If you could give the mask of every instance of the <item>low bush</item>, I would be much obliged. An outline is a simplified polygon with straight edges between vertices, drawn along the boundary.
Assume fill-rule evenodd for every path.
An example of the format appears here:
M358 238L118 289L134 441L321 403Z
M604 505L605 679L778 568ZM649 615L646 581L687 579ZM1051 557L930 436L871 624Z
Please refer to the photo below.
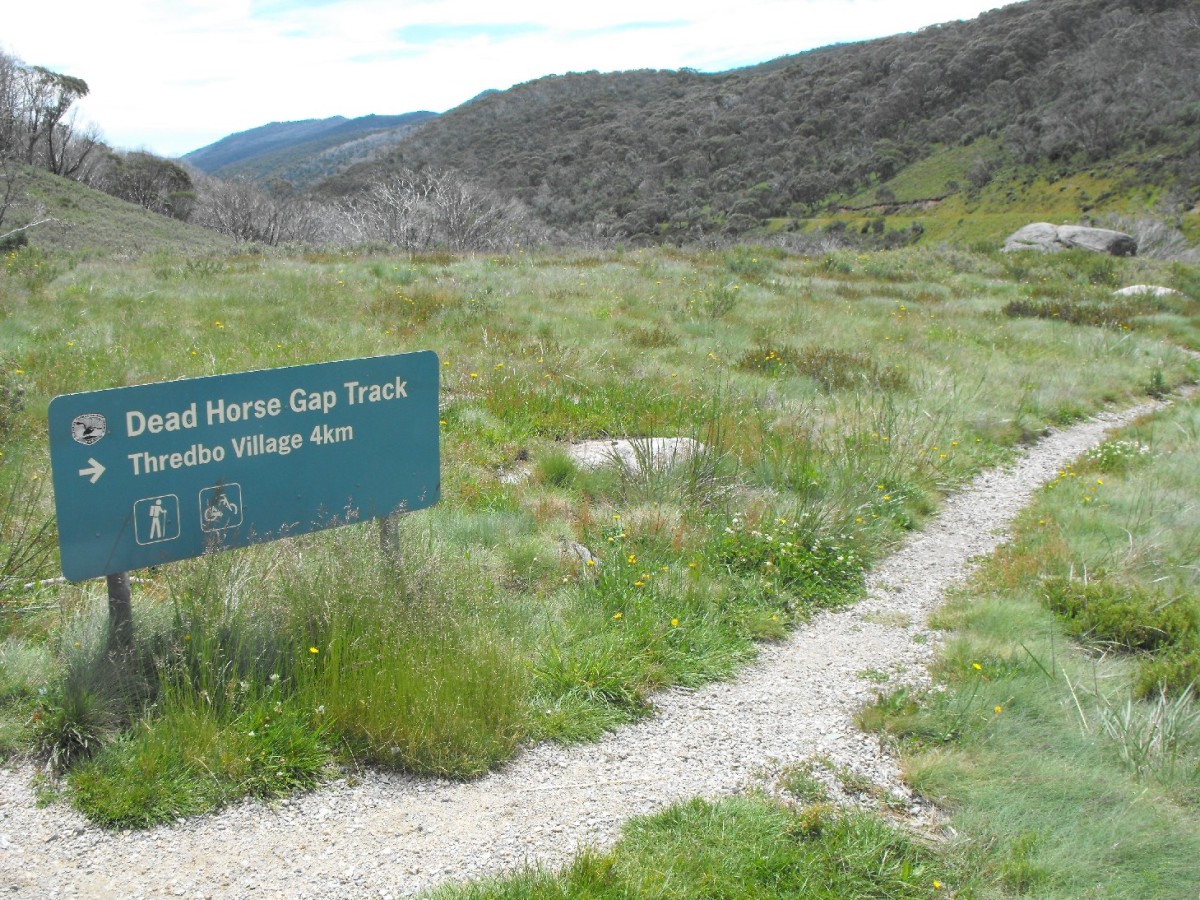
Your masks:
M1194 639L1198 622L1196 601L1189 598L1172 598L1149 592L1142 588L1105 579L1049 578L1042 582L1047 605L1065 620L1070 633L1091 644L1108 646L1128 652L1163 650L1179 646Z
M1024 298L1008 302L1001 310L1005 316L1056 320L1073 324L1126 330L1136 326L1138 318L1164 309L1164 305L1149 303L1145 300L1116 299L1112 300L1082 300L1058 296L1045 299Z
M812 378L823 391L830 392L858 387L892 390L900 390L907 386L907 378L900 367L879 365L868 353L847 351L826 347L808 346L798 350L785 344L774 347L763 345L744 354L736 364L740 370L774 377L794 375Z

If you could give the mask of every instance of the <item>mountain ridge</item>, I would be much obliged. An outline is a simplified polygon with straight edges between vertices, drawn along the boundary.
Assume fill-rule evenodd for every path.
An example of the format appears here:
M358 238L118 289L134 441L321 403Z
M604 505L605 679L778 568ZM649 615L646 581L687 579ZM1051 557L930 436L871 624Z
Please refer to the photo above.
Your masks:
M273 122L229 135L213 143L184 154L180 160L207 174L225 178L246 177L260 181L275 179L287 181L300 188L331 173L327 171L310 174L314 160L348 154L355 161L370 157L372 139L397 140L404 132L438 116L431 111L416 111L394 115L370 114L354 118L339 116L283 122ZM351 148L365 144L357 158Z

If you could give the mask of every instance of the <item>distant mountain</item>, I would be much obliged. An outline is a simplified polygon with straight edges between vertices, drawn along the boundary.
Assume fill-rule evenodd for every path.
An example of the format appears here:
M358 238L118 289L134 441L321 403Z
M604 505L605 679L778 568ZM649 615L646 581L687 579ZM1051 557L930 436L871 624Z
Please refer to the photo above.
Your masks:
M208 174L228 178L241 176L262 182L282 179L300 190L351 165L370 159L380 147L392 146L412 130L437 117L436 112L420 111L398 115L371 115L350 119L341 116L292 122L277 122L227 136L212 144L185 154L181 160Z
M970 198L1004 172L1005 177L1053 179L1091 170L1121 173L1092 187L1091 205L1114 185L1128 194L1140 179L1146 196L1176 193L1179 207L1200 203L1200 23L1195 0L1032 0L1000 7L977 18L874 41L829 47L730 72L650 71L556 75L480 96L407 134L384 156L349 168L319 187L327 195L351 194L369 180L402 168L448 168L502 196L518 198L540 221L569 233L683 241L788 226L850 206L886 208L894 199L933 204L950 195ZM898 197L906 174L919 169L921 178L911 198Z

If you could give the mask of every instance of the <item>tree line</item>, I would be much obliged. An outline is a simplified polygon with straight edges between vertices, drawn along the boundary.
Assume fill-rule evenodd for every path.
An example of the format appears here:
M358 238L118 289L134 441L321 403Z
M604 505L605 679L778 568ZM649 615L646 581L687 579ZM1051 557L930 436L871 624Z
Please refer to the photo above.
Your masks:
M715 74L661 71L571 74L540 79L454 109L402 141L385 160L349 171L325 187L331 192L356 190L356 181L392 168L448 167L523 204L546 225L580 233L655 240L681 240L746 233L773 219L813 217L830 204L891 179L899 170L948 146L981 147L961 189L978 188L1005 167L1081 168L1122 153L1160 148L1184 167L1171 178L1185 193L1196 182L1186 160L1200 158L1200 14L1194 0L1032 0L1002 7L977 18L874 41L825 48L744 70Z
M73 108L76 101L89 93L89 87L83 79L53 72L40 66L28 66L13 57L0 53L0 157L44 168L57 175L74 176L86 166L100 142L98 131L92 126L80 123Z

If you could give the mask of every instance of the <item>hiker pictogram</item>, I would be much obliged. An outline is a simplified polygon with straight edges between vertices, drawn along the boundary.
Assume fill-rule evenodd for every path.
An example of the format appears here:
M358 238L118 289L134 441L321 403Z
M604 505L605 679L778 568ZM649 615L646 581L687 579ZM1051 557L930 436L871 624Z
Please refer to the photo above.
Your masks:
M138 544L143 545L173 540L179 537L180 531L179 505L177 495L169 494L137 500L133 508L135 532L135 538Z

